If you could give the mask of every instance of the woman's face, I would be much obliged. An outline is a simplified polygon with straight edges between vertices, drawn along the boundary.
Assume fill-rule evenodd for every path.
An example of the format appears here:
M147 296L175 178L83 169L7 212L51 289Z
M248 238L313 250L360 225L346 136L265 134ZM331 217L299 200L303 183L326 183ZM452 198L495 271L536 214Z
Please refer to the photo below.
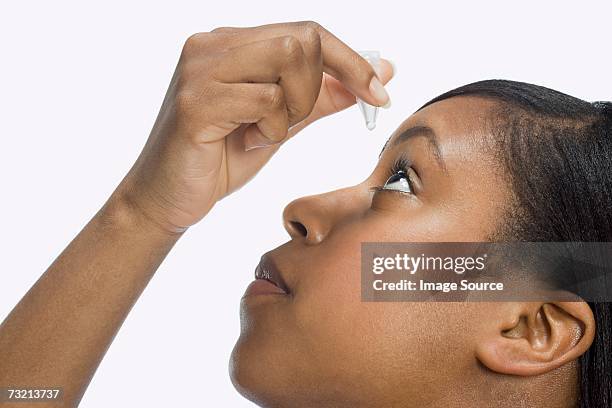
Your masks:
M286 206L284 221L292 240L265 255L275 265L291 294L250 294L242 299L241 334L233 353L231 365L233 381L241 393L263 405L284 406L323 406L334 401L333 406L394 406L408 400L415 404L431 402L466 382L481 369L473 355L474 344L489 315L495 314L495 306L484 307L478 303L392 302L361 302L360 242L407 242L484 241L495 231L510 198L509 191L491 152L491 142L484 122L492 102L472 97L455 97L431 105L409 117L390 138L374 171L360 184L324 194L300 198ZM372 189L383 186L393 172L396 163L408 173L410 193L402 181L392 184L405 192Z

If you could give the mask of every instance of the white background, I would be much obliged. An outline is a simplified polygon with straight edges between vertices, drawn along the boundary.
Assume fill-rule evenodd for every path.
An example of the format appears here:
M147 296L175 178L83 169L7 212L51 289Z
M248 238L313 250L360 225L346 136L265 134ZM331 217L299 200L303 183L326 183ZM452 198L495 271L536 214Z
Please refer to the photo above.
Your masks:
M280 223L282 208L294 198L356 183L368 175L385 140L397 125L428 99L454 87L477 80L495 78L520 80L548 86L588 100L612 100L612 60L611 53L612 5L572 1L572 8L558 2L414 2L264 1L170 1L163 3L109 0L104 2L28 1L5 2L0 13L0 149L1 213L0 316L1 320L107 198L139 153L155 118L184 40L190 34L220 26L249 26L282 21L317 20L355 49L376 49L396 63L399 72L389 88L394 107L380 114L378 127L372 134L366 130L356 107L314 125L286 145L254 181L220 204L176 245L129 316L97 372L83 400L82 407L252 406L232 388L227 372L228 357L238 334L238 303L261 254L288 239Z

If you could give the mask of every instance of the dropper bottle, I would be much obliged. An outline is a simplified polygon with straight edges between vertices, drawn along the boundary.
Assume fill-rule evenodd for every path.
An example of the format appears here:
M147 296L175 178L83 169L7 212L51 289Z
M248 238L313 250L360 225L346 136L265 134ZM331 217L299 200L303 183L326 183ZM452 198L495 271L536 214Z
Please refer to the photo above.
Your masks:
M367 129L371 131L376 127L376 122L378 114L378 107L369 104L358 98L357 99L357 103L362 114L364 118ZM374 69L377 74L380 72L380 53L377 51L357 51Z

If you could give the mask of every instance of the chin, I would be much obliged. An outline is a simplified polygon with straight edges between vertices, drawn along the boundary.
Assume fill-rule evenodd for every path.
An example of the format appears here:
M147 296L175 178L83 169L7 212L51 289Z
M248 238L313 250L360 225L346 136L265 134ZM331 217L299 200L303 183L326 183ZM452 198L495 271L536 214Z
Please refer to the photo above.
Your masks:
M286 370L274 363L280 357L274 357L268 347L257 345L258 341L251 335L241 334L232 352L229 365L229 370L231 381L238 392L247 399L262 407L287 407L296 405L285 399L289 396L287 388L288 384L282 384L282 373Z
M294 335L292 323L294 318L288 311L287 299L283 296L270 295L244 297L241 302L240 324L241 332L232 352L229 364L230 378L237 391L244 397L262 407L295 407L294 399L298 394L299 378L303 378L305 369L299 366L299 356L303 354L295 351L302 348Z

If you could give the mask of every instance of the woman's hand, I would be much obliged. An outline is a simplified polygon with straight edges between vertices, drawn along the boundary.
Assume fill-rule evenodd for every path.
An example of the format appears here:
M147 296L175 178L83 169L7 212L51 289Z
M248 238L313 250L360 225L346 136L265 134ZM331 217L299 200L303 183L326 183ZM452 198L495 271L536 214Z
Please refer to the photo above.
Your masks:
M219 199L237 189L252 177L286 139L315 119L347 107L355 102L354 94L371 104L384 105L388 99L369 64L332 35L313 23L294 23L243 29L221 29L191 37L185 46L157 120L142 153L110 199L75 238L22 299L0 326L0 384L16 384L28 387L49 385L63 387L63 406L76 406L121 324L166 255L185 229L202 218ZM383 61L381 80L389 80L392 68ZM249 147L269 145L245 151Z
M239 188L255 175L282 143L314 120L346 108L355 103L355 95L372 105L383 106L389 100L381 82L386 82L392 77L392 68L388 61L382 61L379 77L365 60L325 29L313 22L268 25L252 28L223 28L191 36L186 42L153 130L140 156L114 195L165 230L173 233L181 232L201 219L217 201Z

